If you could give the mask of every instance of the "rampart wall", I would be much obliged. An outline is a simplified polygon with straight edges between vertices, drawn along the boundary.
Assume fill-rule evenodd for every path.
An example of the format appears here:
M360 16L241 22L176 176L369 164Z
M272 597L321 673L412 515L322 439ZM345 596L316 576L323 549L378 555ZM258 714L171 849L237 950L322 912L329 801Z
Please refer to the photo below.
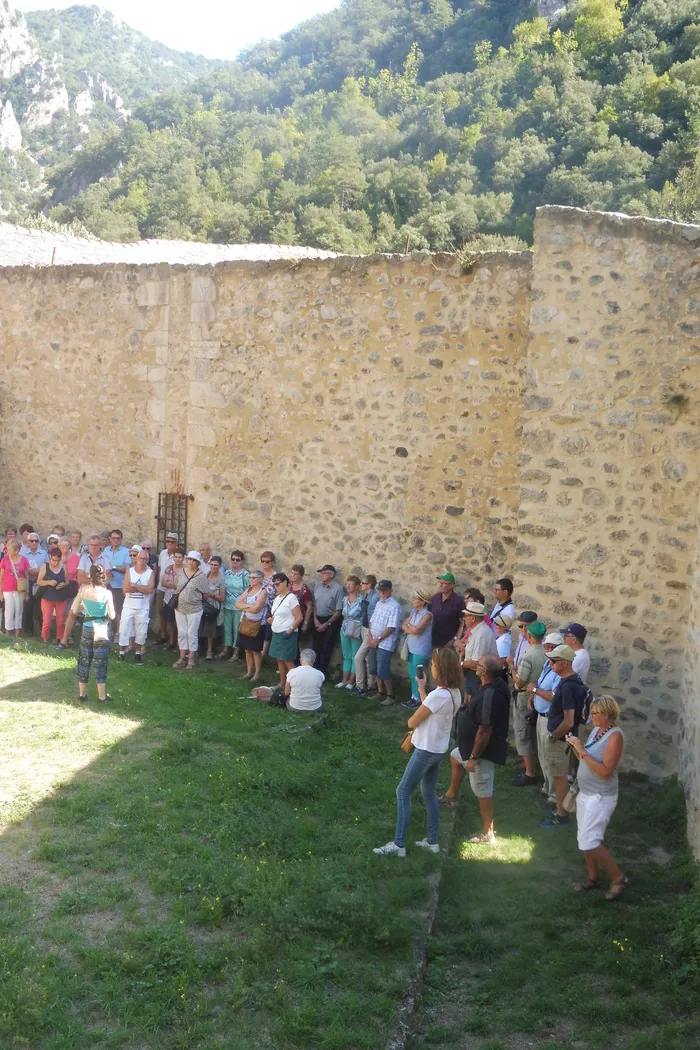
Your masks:
M700 847L698 732L700 614L693 600L698 570L698 384L700 380L700 228L562 208L544 208L537 215L534 253L484 256L465 274L452 255L228 262L213 266L93 265L0 268L0 452L3 482L0 510L10 521L30 516L44 531L60 519L85 529L120 522L129 535L154 534L158 492L171 489L174 470L192 495L190 539L243 547L253 560L265 546L277 550L282 565L301 559L310 570L330 559L344 572L378 570L394 579L400 597L446 568L488 591L499 574L514 576L519 607L534 607L552 624L575 618L589 626L595 692L612 691L622 702L630 766L659 777L680 770L689 793L691 834Z

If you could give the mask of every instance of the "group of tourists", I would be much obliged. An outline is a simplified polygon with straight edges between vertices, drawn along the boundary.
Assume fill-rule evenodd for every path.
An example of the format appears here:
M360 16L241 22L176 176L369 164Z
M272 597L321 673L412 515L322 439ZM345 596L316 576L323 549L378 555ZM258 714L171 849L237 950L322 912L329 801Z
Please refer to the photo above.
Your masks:
M81 532L57 526L44 545L30 524L7 528L0 555L3 633L36 633L48 644L55 619L57 649L68 647L76 621L81 623L78 662L79 697L85 700L91 665L101 702L105 700L112 623L117 640L117 659L143 663L150 623L154 622L162 649L178 648L175 669L194 669L201 648L206 647L205 659L246 660L242 679L258 681L266 655L277 661L281 691L291 712L318 711L336 643L340 643L342 662L336 688L375 698L386 708L396 703L392 660L397 649L405 662L412 693L402 704L411 710L404 748L412 754L397 790L398 812L394 839L374 852L404 856L413 790L420 784L428 818L428 834L417 846L438 852L439 805L456 806L465 775L479 804L482 828L471 841L483 845L494 844L494 770L506 761L510 723L523 768L515 782L519 788L540 784L552 812L540 822L547 830L567 826L570 811L576 810L579 846L584 851L589 877L578 889L596 889L601 867L610 876L609 900L618 897L629 883L602 842L617 799L617 766L624 748L617 702L610 696L593 697L587 683L591 659L584 645L587 629L576 622L551 631L534 610L516 612L511 579L496 581L493 607L487 612L485 596L476 586L459 595L453 573L439 574L436 588L416 587L406 616L388 579L350 573L342 584L330 562L318 568L318 582L309 587L301 563L279 572L273 551L262 552L259 567L246 568L244 552L233 549L228 566L206 541L185 553L175 532L166 534L164 549L156 555L149 540L125 546L120 528L93 534L83 546ZM450 753L451 781L445 793L437 795L438 772L455 727L455 745ZM579 779L571 786L574 755L579 761Z

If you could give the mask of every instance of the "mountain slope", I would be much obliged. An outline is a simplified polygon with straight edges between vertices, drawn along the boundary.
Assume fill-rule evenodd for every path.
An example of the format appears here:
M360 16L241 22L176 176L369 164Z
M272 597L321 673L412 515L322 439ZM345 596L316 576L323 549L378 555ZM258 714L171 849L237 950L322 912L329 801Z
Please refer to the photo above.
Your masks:
M30 205L43 185L44 169L51 169L81 150L88 137L112 126L124 126L134 104L155 92L185 85L220 65L198 56L180 53L152 41L96 7L75 6L63 11L39 11L25 17L13 9L9 0L0 0L0 214L14 214Z
M187 87L145 100L123 134L109 133L52 176L51 214L61 222L77 218L103 237L157 236L301 243L343 251L402 250L406 245L448 251L481 234L513 234L528 240L535 207L544 202L662 214L687 212L700 179L683 174L697 152L700 105L700 0L638 0L627 8L613 0L582 0L549 23L515 0L347 0L341 9L312 20L277 41L259 44L229 66Z

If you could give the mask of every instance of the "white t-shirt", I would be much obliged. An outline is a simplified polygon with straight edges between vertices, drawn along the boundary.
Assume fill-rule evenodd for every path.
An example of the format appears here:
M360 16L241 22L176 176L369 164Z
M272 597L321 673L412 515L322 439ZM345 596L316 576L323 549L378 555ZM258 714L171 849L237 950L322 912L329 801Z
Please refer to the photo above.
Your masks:
M163 575L166 569L174 564L174 556L165 548L160 554L158 558L159 572L159 582L157 588L158 591L165 592L166 589L164 588L162 583Z
M321 687L325 679L323 672L309 665L302 665L299 667L293 668L287 672L287 680L290 684L289 707L299 711L313 711L322 707Z
M496 637L496 643L498 656L503 659L507 658L510 655L512 646L512 636L510 632Z
M448 749L451 729L453 718L461 703L461 695L459 689L450 689L438 687L427 695L423 702L433 713L413 731L412 740L414 747L437 754L445 753Z
M576 672L585 684L590 670L590 655L586 649L582 648L576 652L572 665L574 672Z
M133 585L147 586L154 571L149 566L140 574L133 566L128 569L130 583ZM129 593L124 595L124 605L135 608L139 608L143 607L144 603L148 603L150 596L144 594L140 592Z
M299 602L296 596L292 592L288 592L288 594L283 596L277 596L272 603L272 629L273 633L282 633L294 627L294 609L299 607Z

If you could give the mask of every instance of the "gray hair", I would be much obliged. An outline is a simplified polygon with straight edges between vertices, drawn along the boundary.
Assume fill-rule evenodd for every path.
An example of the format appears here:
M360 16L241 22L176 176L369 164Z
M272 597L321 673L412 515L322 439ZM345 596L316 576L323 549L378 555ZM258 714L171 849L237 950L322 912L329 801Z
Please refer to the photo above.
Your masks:
M491 678L497 678L501 673L503 669L503 665L501 659L494 654L490 653L483 656L480 661L483 667Z
M264 579L264 575L262 571L256 569L252 569L249 574L252 579L254 577L261 580Z
M306 648L308 649L301 650L299 658L301 663L304 664L312 665L315 663L316 655L315 650Z
M31 540L35 540L39 541L40 539L39 534L35 532L30 532L27 537L28 541Z

